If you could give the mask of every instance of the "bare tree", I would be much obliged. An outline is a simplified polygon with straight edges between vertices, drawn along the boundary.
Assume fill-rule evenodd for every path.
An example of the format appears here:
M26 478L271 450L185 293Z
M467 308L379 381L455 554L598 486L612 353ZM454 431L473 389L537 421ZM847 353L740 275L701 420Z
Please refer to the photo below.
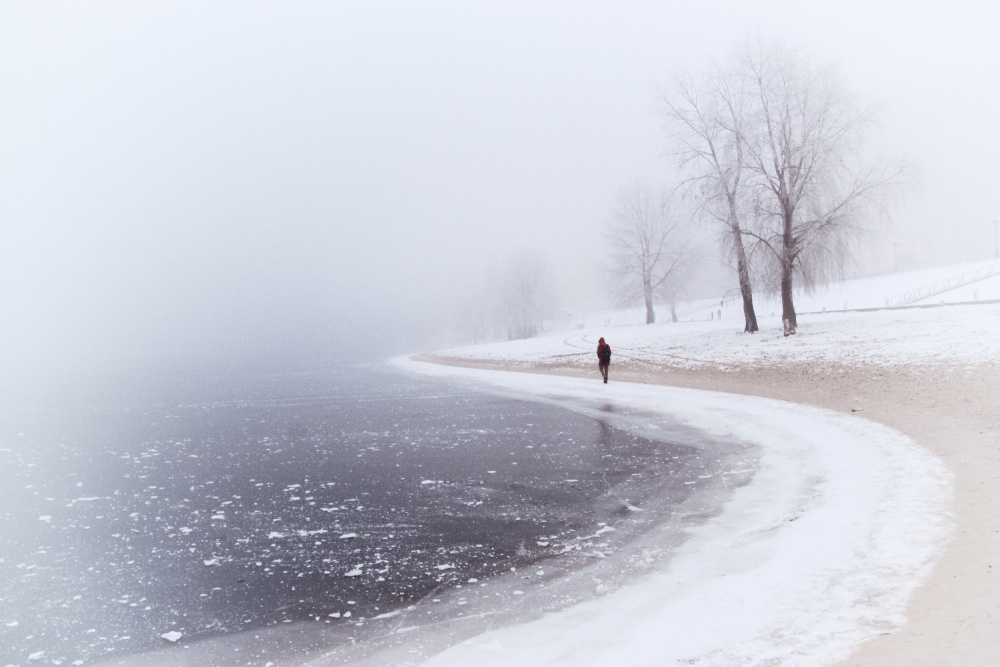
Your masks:
M647 324L654 322L654 298L659 297L670 303L673 317L677 320L673 306L692 263L693 248L680 223L680 219L672 210L666 195L653 195L647 186L636 185L621 194L614 212L614 219L607 233L612 253L609 267L612 275L611 288L620 301L628 303L641 298L645 304Z
M522 251L509 259L503 266L488 277L484 302L488 304L488 313L483 319L490 323L493 334L505 333L508 340L530 338L542 331L545 320L553 313L555 301L552 277L547 263L542 255L532 252Z
M723 227L723 242L735 264L743 305L746 333L756 332L758 328L753 302L750 263L744 240L747 203L750 199L746 181L746 138L750 113L747 108L752 100L745 85L745 80L736 69L717 66L698 82L679 80L672 91L659 91L659 111L671 140L673 155L677 158L685 176L682 187L688 198L698 202L701 214Z
M511 256L503 264L489 266L484 270L478 285L470 285L466 296L457 305L455 316L457 330L476 341L505 339L509 340L533 337L543 330L546 321L556 310L556 302L552 276L545 258L537 252L522 251Z
M754 116L746 140L746 164L752 184L756 224L746 232L768 251L779 278L785 335L795 334L797 321L793 300L793 282L798 276L808 287L824 279L851 254L851 243L864 230L865 214L903 174L902 167L876 162L867 163L862 153L865 133L875 116L870 109L859 109L830 73L809 68L803 56L778 46L765 47L758 42L747 48L741 65L745 80L754 97Z

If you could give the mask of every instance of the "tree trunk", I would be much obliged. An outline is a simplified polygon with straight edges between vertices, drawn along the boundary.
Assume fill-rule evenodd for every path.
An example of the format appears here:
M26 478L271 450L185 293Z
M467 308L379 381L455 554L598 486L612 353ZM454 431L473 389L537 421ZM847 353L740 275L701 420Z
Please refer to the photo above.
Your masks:
M782 319L784 327L784 336L794 335L797 327L797 320L792 297L794 261L794 254L792 228L792 212L786 212L784 216L783 244L781 276Z
M672 322L678 322L678 319L676 311L676 304L671 302L670 306Z
M734 247L737 258L737 269L745 319L745 333L754 333L758 331L758 325L753 304L752 293L752 287L750 281L748 264L742 240L742 235L739 227L734 225L733 229L734 239Z
M786 264L782 268L781 287L782 309L782 319L784 327L784 335L787 336L795 334L797 326L797 322L796 315L792 298L792 274L791 267Z
M646 324L652 324L655 320L655 314L653 308L653 300L652 287L649 281L644 281L644 296L646 311Z

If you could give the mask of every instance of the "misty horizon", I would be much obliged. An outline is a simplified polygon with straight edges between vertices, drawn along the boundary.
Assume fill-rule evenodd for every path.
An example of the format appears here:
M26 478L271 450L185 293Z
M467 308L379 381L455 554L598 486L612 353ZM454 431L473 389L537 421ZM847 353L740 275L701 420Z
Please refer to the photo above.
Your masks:
M667 186L677 177L654 106L654 91L679 76L698 74L753 33L790 43L820 66L830 66L863 103L878 106L877 148L911 163L919 177L894 206L892 225L857 262L860 271L991 256L997 233L1000 131L992 120L1000 95L995 69L1000 49L990 32L996 10L970 4L930 10L897 3L844 3L818 10L784 2L714 3L695 6L652 3L610 4L299 4L290 8L259 4L0 3L0 286L4 375L60 374L65 369L170 367L205 360L390 354L457 341L455 318L482 292L490 274L525 252L545 259L560 313L614 306L605 286L605 231L618 193L638 180ZM709 232L701 230L708 251L692 291L696 296L716 296L736 284Z

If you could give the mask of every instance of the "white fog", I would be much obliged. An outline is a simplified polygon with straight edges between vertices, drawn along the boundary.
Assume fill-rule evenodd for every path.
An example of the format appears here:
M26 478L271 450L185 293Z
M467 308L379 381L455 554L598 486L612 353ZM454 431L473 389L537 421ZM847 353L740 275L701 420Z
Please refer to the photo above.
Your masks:
M985 257L991 249L1000 202L1000 130L993 120L1000 97L992 11L979 3L921 7L906 3L839 3L821 8L799 3L476 3L297 3L291 7L259 3L1 3L0 8L0 200L4 363L33 368L43 365L169 364L178 357L251 353L302 345L355 347L360 338L397 348L453 339L455 312L491 268L525 252L540 254L548 264L562 311L579 312L611 305L602 270L606 228L618 193L639 179L661 185L675 180L653 94L679 75L695 75L755 34L789 43L822 66L831 65L865 104L879 105L879 126L872 136L885 152L911 163L918 178L899 198L876 257L858 257L862 269L886 269L895 240L895 261L908 266ZM696 296L710 296L736 284L711 246Z
M1000 315L1000 10L985 2L630 1L345 2L0 0L0 665L19 665L664 664L981 664L1000 653L997 512L996 408Z

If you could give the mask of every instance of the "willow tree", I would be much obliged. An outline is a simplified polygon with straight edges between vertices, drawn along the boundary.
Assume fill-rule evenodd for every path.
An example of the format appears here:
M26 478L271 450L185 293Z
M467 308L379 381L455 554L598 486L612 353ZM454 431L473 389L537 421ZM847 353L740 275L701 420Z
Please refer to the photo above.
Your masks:
M681 186L687 200L697 202L697 209L704 217L721 227L723 244L734 263L743 304L745 332L752 333L759 329L754 308L750 261L745 241L750 191L747 181L747 136L753 115L751 109L753 97L746 86L747 80L735 66L717 66L698 80L678 80L672 89L661 90L658 94L659 112L670 140L671 153L681 167L683 178Z
M758 42L745 49L740 68L744 89L752 92L752 113L744 135L747 178L753 193L755 225L745 230L770 257L779 282L785 335L794 334L797 326L792 287L800 279L807 287L827 279L832 270L838 270L851 252L852 244L868 229L869 215L891 186L902 181L904 167L866 158L864 150L867 133L875 116L870 109L860 108L831 72L810 67L802 55L778 46L764 46Z

